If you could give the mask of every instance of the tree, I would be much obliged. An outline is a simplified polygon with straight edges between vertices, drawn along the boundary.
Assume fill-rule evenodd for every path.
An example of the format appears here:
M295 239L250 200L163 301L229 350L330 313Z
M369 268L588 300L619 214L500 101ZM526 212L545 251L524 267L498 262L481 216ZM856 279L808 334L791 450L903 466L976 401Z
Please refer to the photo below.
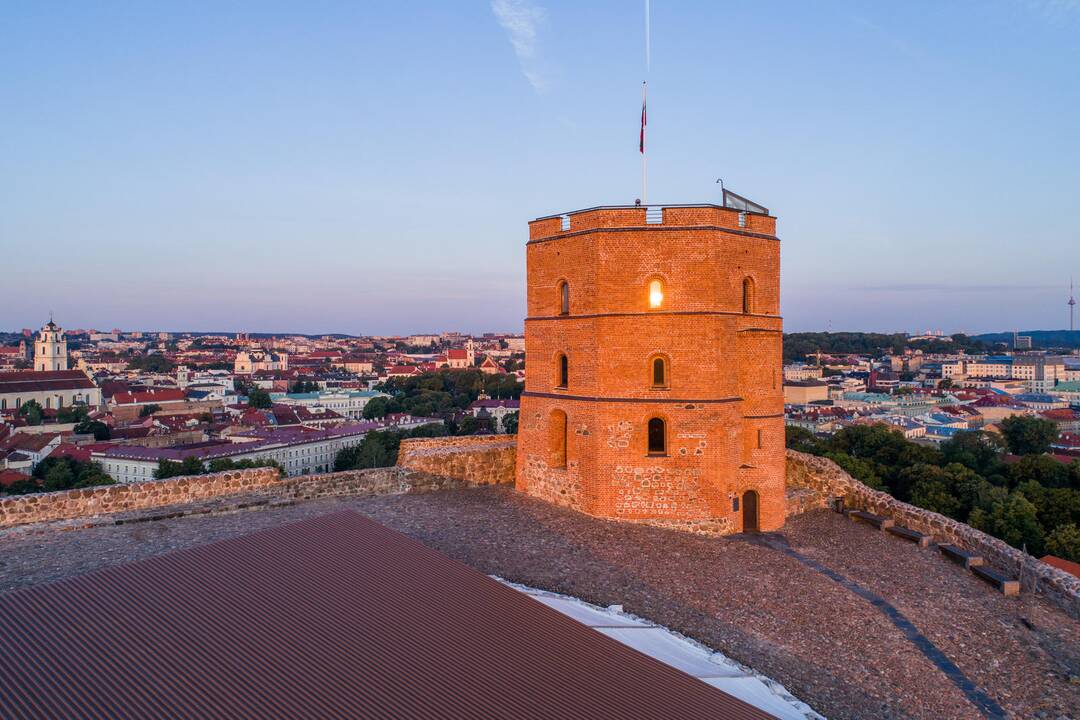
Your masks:
M129 362L128 370L138 370L146 372L166 374L171 373L175 368L175 364L163 355L159 354L150 354L133 357Z
M67 463L56 463L50 467L45 474L43 486L46 491L56 491L70 488L74 484L75 476L70 467Z
M958 433L941 445L943 461L947 463L959 463L982 475L992 474L1000 470L1001 458L1006 448L1004 439L996 434L979 431L964 431Z
M139 415L140 418L144 418L152 415L162 409L160 405L155 404L151 403L143 406L140 410Z
M111 431L108 425L101 421L85 419L74 427L74 432L80 434L92 434L97 441L102 441L110 439L111 435Z
M380 396L371 399L363 406L362 417L365 419L376 419L384 417L388 412L389 398Z
M1026 455L1016 462L1008 466L1007 475L1011 488L1032 480L1045 487L1056 488L1069 487L1070 481L1069 467L1065 465L1048 455Z
M797 451L820 455L823 451L822 444L812 432L804 428L789 425L785 427L785 435L786 447Z
M491 431L491 421L490 417L479 417L468 415L461 420L456 434L461 435L471 435Z
M939 388L945 390L954 388L954 381L950 378L943 378L938 385Z
M517 434L519 419L519 411L514 411L504 415L501 422L504 432L508 434Z
M33 471L34 483L28 483L23 492L36 492L42 489L46 491L56 491L102 485L114 484L114 480L106 474L98 463L80 461L70 457L47 457L35 466ZM8 492L20 492L19 489L8 488Z
M252 387L249 392L248 397L248 403L250 407L260 409L268 409L272 407L273 403L269 393L265 389L258 387Z
M24 358L17 358L14 363L14 370L24 370L29 369L33 366L30 361Z
M959 519L962 506L960 501L952 492L946 480L942 477L933 479L922 479L914 485L911 492L912 504L917 506L952 518Z
M989 512L978 509L973 511L969 519L969 524L1000 539L1017 548L1026 548L1028 553L1038 556L1042 554L1044 543L1044 531L1038 521L1036 508L1020 491L1014 491L1003 501L996 502Z
M342 449L336 456L333 469L337 471L391 466L396 464L400 442L403 438L424 437L440 437L448 434L443 424L433 423L405 431L374 431L366 434L360 444Z
M26 419L28 425L35 426L42 424L44 413L43 409L39 403L35 400L29 400L20 406L18 413Z
M1016 455L1044 454L1050 450L1051 443L1058 438L1058 430L1056 425L1051 421L1036 417L1015 415L1004 419L999 425L1011 452Z
M57 411L56 419L59 423L78 423L84 421L87 417L89 413L89 409L84 405L74 405L61 408Z
M1057 557L1076 562L1080 562L1080 528L1075 524L1070 523L1056 528L1046 539L1046 552Z

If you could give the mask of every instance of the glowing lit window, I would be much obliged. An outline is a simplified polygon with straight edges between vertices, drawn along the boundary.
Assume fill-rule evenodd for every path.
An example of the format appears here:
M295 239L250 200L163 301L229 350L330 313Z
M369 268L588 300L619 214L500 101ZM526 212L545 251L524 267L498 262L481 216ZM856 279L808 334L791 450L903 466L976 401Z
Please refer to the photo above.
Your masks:
M649 294L649 307L654 309L662 306L664 298L663 283L658 279L650 281L648 288Z

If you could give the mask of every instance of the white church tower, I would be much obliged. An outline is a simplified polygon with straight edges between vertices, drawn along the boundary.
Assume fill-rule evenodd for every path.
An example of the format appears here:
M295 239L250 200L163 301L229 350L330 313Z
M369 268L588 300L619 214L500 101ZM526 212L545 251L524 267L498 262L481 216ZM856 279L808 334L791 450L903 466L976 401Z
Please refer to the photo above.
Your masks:
M68 369L68 362L67 345L63 329L58 327L50 317L50 322L42 328L35 343L34 360L34 370L39 371L59 371Z

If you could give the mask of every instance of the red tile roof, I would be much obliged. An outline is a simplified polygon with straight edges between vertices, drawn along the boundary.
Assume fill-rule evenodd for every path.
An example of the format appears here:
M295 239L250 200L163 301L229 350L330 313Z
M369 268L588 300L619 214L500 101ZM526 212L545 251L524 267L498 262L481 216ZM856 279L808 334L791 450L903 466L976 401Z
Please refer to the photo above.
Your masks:
M164 388L143 391L129 392L121 392L114 395L112 399L114 404L118 405L137 404L157 404L165 402L179 402L187 400L185 393L182 389Z
M1080 578L1080 563L1078 563L1060 558L1048 554L1040 559L1042 562L1069 573Z
M691 676L632 649L439 552L349 510L7 593L0 606L0 717L70 717L74 714L140 718L295 718L360 717L372 720L407 718L635 719L712 718L727 720L765 720L771 716Z
M47 392L60 390L91 389L96 387L89 377L81 370L66 370L62 371L26 371L0 372L0 394L7 393L32 392Z
M16 470L10 469L0 469L0 486L4 487L8 487L12 484L30 479L30 476Z

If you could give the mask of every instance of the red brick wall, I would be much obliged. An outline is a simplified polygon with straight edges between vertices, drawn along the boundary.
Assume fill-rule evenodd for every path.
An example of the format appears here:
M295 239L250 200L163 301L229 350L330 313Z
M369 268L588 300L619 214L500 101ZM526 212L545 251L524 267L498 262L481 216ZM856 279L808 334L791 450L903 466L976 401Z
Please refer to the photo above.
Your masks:
M734 500L751 488L760 494L760 526L768 530L782 526L785 509L781 340L782 321L779 315L779 250L774 217L747 215L747 227L739 228L737 211L709 208L665 208L663 225L645 225L645 209L604 209L572 214L570 231L562 232L558 218L533 221L527 251L526 388L520 415L517 486L525 492L599 516L668 523L704 522L736 531L742 528L742 513L734 511ZM565 468L551 467L552 411L567 413L567 459ZM654 416L667 421L667 455L653 457L647 453L647 422ZM665 389L652 389L649 360L658 354L668 359L669 378ZM664 282L664 303L659 310L648 308L648 283L655 277ZM565 389L556 386L555 362L559 352L569 357L569 384ZM745 277L753 278L754 314L743 314L742 289ZM559 281L570 283L570 315L559 316Z

